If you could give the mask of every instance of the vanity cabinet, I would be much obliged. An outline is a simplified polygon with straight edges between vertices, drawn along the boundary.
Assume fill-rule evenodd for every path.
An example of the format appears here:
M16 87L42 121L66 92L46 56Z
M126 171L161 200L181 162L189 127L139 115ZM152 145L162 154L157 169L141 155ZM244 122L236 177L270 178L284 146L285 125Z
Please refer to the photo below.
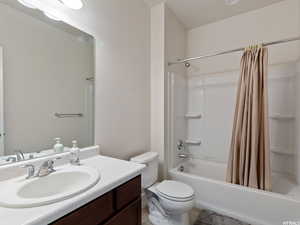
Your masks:
M103 225L141 225L141 201L142 200L138 199L132 203L128 206L126 207L113 217L106 223Z
M122 185L96 199L54 222L49 225L141 225L141 176L138 176Z

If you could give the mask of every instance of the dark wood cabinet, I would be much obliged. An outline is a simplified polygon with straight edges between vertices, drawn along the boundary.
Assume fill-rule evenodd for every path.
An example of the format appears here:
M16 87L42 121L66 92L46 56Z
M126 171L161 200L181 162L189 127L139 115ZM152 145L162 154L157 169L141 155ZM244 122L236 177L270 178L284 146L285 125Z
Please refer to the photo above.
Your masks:
M52 223L49 225L141 225L141 176L139 176L123 184L118 187L76 210Z
M116 188L114 194L115 192L115 206L116 210L119 210L123 208L130 202L140 197L141 193L141 177L139 176Z
M141 201L142 200L138 199L126 207L108 221L105 225L141 225Z

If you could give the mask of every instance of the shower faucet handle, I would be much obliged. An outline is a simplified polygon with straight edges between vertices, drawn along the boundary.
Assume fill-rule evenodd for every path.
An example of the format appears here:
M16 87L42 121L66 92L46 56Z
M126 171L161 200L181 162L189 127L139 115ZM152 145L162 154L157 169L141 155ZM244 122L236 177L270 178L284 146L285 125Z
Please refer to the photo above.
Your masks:
M178 151L182 151L185 150L185 144L183 140L178 140L177 145L177 149Z

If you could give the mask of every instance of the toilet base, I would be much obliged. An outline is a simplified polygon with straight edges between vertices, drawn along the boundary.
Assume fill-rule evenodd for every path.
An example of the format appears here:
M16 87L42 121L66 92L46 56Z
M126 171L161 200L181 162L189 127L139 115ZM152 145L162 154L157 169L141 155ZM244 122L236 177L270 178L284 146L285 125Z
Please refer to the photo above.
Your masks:
M189 222L189 218L188 213L186 213L182 215L170 215L169 218L170 225L190 225Z
M159 196L156 188L156 184L144 190L146 194L147 198L147 202L149 209L149 218L150 222L154 225L190 225L189 220L189 215L188 213L192 208L194 204L194 200L193 199L183 202L173 201Z

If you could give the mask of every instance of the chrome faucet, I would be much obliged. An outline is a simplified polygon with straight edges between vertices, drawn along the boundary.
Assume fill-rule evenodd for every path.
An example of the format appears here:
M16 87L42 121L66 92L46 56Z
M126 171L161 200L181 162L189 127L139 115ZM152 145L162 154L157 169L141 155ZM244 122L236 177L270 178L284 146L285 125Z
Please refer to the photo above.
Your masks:
M41 177L46 176L56 171L54 168L54 163L57 159L58 160L62 158L57 158L54 160L48 160L44 162L43 162L38 171L36 175L36 177Z
M21 161L25 160L25 157L22 151L20 150L16 150L18 151L15 151L17 161Z
M54 161L52 160L48 160L44 162L43 162L38 171L36 175L37 177L41 177L46 176L54 172L55 172L54 165Z
M41 177L46 176L56 171L54 168L54 162L57 160L62 159L59 157L53 160L48 160L42 163L42 164L39 169L37 173L35 175L35 166L31 164L27 164L20 167L22 168L27 168L27 175L26 179L29 179L33 177Z
M190 158L190 155L187 153L180 153L179 155L178 153L178 158L182 159L186 159Z
M28 165L21 166L21 168L27 168L27 172L28 172L26 179L29 179L35 176L35 166L31 164L26 164Z

